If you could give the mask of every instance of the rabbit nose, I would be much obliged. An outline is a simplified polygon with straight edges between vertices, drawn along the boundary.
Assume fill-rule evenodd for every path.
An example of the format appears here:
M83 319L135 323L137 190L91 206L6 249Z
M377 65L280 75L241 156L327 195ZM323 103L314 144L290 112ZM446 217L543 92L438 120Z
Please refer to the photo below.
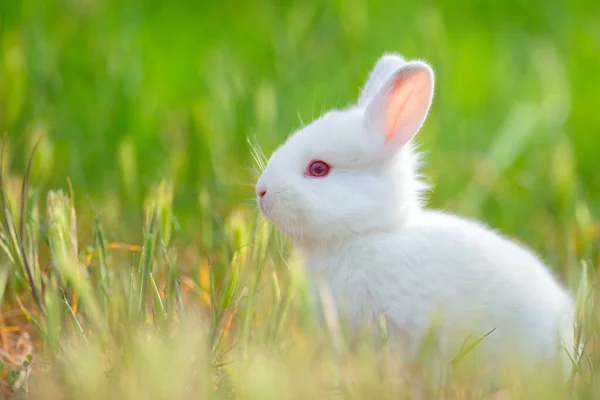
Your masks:
M261 186L256 186L256 192L257 196L261 197L261 198L265 196L267 192L266 188L265 188Z

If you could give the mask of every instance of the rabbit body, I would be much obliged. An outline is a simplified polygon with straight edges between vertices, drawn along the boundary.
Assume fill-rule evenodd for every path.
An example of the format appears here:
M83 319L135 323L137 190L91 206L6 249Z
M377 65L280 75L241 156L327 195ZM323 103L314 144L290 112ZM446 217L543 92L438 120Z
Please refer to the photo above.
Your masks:
M519 356L525 364L538 365L564 352L560 346L572 351L574 307L570 296L533 252L477 222L424 207L422 194L428 188L418 173L419 157L412 140L423 124L433 99L433 71L425 62L405 61L399 55L387 54L378 61L356 104L342 110L332 110L295 133L273 153L256 185L258 204L263 215L283 232L288 234L303 254L311 276L326 283L338 307L355 327L384 315L392 341L401 342L413 356L421 343L435 313L441 316L439 350L446 357L451 357L451 347L471 334L474 339L491 332L481 343L483 354L493 363L510 354Z
M562 352L561 346L572 350L573 303L566 291L562 289L539 259L527 249L501 236L476 222L438 211L424 210L396 231L357 236L354 240L303 249L310 273L326 282L333 297L348 319L351 327L357 327L366 321L376 322L381 312L385 315L390 340L403 339L410 355L415 355L437 312L441 312L441 350L448 359L458 347L470 334L472 341L489 333L480 345L488 363L495 365L503 361L510 362L505 356L517 355L519 363L531 363L528 367L532 368Z

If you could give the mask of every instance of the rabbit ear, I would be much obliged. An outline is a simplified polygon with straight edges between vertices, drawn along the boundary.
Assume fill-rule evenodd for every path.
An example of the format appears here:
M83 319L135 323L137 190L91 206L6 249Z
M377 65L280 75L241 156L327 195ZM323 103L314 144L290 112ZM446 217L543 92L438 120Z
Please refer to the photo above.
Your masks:
M382 56L377 62L370 74L362 90L358 100L358 106L365 106L368 102L377 92L385 81L387 79L398 69L404 64L405 60L395 53L389 53Z
M404 64L389 77L370 101L366 108L365 113L368 133L377 135L386 146L393 143L398 146L402 146L407 142L419 131L425 120L432 102L434 85L434 72L428 64L418 61L412 61Z

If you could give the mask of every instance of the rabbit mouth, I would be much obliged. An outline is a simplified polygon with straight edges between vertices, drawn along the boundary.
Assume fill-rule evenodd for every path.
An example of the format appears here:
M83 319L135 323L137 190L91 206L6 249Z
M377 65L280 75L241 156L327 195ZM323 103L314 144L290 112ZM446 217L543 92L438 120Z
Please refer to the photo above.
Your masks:
M268 208L265 204L264 200L260 197L257 202L260 212L263 216L267 220L272 223L276 223L275 222L274 218L270 214Z
M277 209L272 209L273 205L270 205L268 201L266 202L262 199L258 199L257 203L260 213L264 219L273 225L278 229L284 233L288 235L295 236L298 234L294 229L290 229L290 225L286 218L282 218L279 214Z
M268 213L264 206L262 201L260 200L262 199L258 199L258 201L257 201L260 212L264 215L267 216Z

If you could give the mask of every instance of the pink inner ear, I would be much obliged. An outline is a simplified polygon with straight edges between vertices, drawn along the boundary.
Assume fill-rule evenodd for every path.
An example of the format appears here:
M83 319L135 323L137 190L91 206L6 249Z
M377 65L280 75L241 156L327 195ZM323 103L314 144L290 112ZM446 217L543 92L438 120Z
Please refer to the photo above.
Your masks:
M429 93L429 81L426 72L418 71L401 76L393 83L393 87L389 97L385 118L387 131L385 139L386 143L395 136L401 133L399 139L402 144L409 140L416 132L419 126L415 126L421 123L427 110L427 104Z

